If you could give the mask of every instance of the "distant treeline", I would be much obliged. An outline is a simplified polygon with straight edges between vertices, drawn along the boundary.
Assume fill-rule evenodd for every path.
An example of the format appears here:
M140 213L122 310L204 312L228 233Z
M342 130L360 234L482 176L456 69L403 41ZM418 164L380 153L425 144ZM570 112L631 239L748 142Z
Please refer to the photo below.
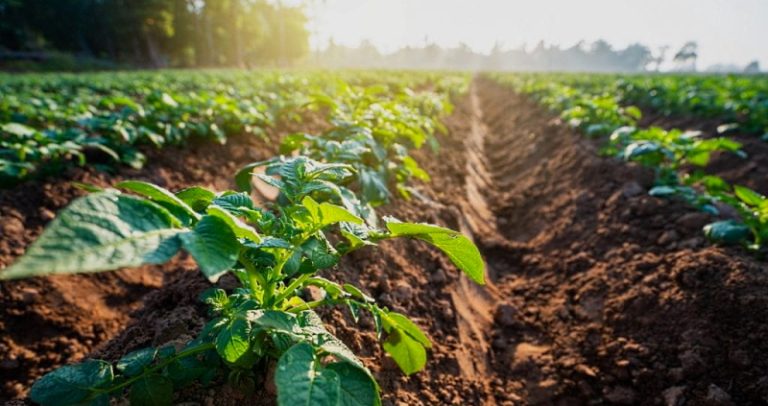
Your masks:
M302 8L281 6L281 2L268 2L264 0L0 0L0 64L25 60L43 62L61 55L135 66L152 67L285 65L304 58L309 50L309 33L306 28L307 18Z
M686 71L695 71L698 49L696 42L687 42L673 54L669 53L669 47L663 47L653 50L643 44L633 44L621 49L615 48L602 39L590 44L582 42L570 47L563 48L556 45L547 45L542 42L531 48L504 49L498 45L488 54L479 53L464 45L452 48L444 48L432 43L421 47L406 47L385 55L369 42L365 41L357 47L342 46L332 42L316 56L316 62L322 66L332 68L372 68L425 69L452 69L498 71L580 71L603 72L634 72L659 70L663 66L667 69ZM760 69L756 61L745 67L723 66L729 70L749 71L753 72Z

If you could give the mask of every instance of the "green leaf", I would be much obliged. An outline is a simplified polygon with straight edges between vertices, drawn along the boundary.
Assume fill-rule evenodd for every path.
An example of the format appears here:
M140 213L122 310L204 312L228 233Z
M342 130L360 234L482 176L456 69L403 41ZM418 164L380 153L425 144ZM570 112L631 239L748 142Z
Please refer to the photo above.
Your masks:
M332 267L338 263L340 256L332 246L330 246L326 240L321 240L313 237L306 241L302 246L302 250L307 257L317 269L324 269Z
M143 405L160 406L171 405L173 400L173 383L167 378L160 375L149 375L141 378L132 385L129 397L131 405Z
M389 332L387 337L383 344L384 349L395 361L400 368L406 375L410 375L423 369L426 364L427 358L425 347L419 342L401 330L394 328Z
M310 344L301 342L293 346L280 357L275 374L275 382L278 394L278 405L283 406L292 406L335 405L339 404L341 387L339 375L333 370L323 368L315 356L314 350Z
M427 348L431 348L431 342L418 326L405 316L399 313L393 312L387 312L383 317L385 324L389 324L393 327L403 331Z
M215 216L205 215L198 223L193 231L180 235L184 248L193 256L203 273L210 281L214 282L236 264L239 252L240 246L235 235L226 222Z
M188 205L194 210L198 212L204 211L216 197L214 192L202 187L195 186L180 191L176 193L176 197L180 199Z
M472 241L465 236L455 231L445 228L427 224L405 223L396 222L391 220L386 223L387 229L391 232L390 237L413 237L427 242L432 244L444 252L456 266L466 274L474 281L479 284L484 284L484 272L485 265L478 249Z
M11 122L13 123L8 123L0 125L0 129L5 132L12 134L18 137L30 137L37 132L35 129L19 123L15 123Z
M710 240L726 244L739 244L748 240L752 234L752 232L750 228L744 224L733 220L728 220L724 221L720 221L709 224L704 227L704 233Z
M225 222L236 236L239 238L246 238L257 243L261 241L261 238L254 228L240 220L229 212L214 204L207 208L207 214L217 217Z
M251 183L253 175L253 170L258 167L265 165L267 163L262 161L249 164L240 169L236 174L235 178L235 182L238 190L249 192L253 189Z
M298 321L295 315L283 311L265 310L255 310L247 312L247 319L256 327L288 333L294 333L298 331Z
M129 377L139 375L143 370L146 367L152 363L157 352L155 348L150 347L134 351L121 358L116 365L117 370Z
M734 188L734 192L739 199L743 202L752 207L760 207L766 201L766 197L765 197L754 191L746 187L737 185Z
M330 363L326 368L337 373L340 379L340 389L338 402L338 406L379 406L381 403L378 386L372 377L357 366L344 362L338 363Z
M225 209L226 210L237 215L241 214L242 208L250 209L254 209L254 204L250 197L247 193L231 193L216 198L211 202L214 204Z
M92 394L94 390L111 383L113 379L113 372L110 363L98 360L88 360L79 364L65 366L48 373L34 383L29 394L30 398L36 403L46 406L67 406L81 403Z
M237 318L232 321L220 331L216 338L215 344L217 351L224 360L231 363L235 363L242 357L247 354L250 348L249 336L250 332L250 325L245 319Z
M199 219L200 216L188 205L174 194L163 188L153 184L141 181L124 181L117 184L116 187L134 192L164 206L171 211L178 217L186 216L193 219Z
M167 210L151 202L134 197L107 192L100 192L77 199L57 216L18 262L0 273L0 280L44 275L113 270L125 267L134 267L146 264L160 264L168 261L178 252L180 245L178 236L186 230L173 228L174 220Z
M348 222L358 224L363 224L363 220L342 207L325 202L319 203L307 195L302 201L302 205L309 211L314 223L318 226L324 226L342 222Z

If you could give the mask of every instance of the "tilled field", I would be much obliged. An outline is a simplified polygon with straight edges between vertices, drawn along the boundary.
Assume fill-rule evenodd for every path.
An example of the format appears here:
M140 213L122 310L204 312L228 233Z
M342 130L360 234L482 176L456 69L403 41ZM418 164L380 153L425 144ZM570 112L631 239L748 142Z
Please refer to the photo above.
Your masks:
M344 308L321 312L330 327L373 371L382 388L385 404L687 404L762 404L768 400L768 360L763 356L768 326L766 265L743 250L713 246L706 242L700 228L712 219L680 203L647 196L654 177L649 171L597 155L599 146L564 125L552 114L526 98L479 78L448 119L439 155L418 151L417 159L433 178L413 199L386 206L385 211L405 220L442 224L472 235L486 258L489 283L482 288L471 284L437 251L411 241L384 242L381 250L358 250L324 276L361 285L383 305L411 316L434 339L426 370L406 378L380 348L370 319L362 318L358 329ZM92 355L114 360L134 349L189 339L201 328L206 313L196 295L209 286L187 256L162 266L100 274L5 282L0 285L0 338L2 399L22 399L34 379L54 367ZM20 255L58 210L78 194L72 180L107 185L124 178L145 178L173 190L194 184L227 187L234 169L271 154L258 139L241 137L220 148L203 145L155 153L143 171L123 171L114 176L74 170L61 181L31 183L0 193L0 267ZM176 398L206 404L274 404L274 389L264 375L256 394L246 398L227 387L191 388ZM749 166L768 158L757 146L747 161L712 166L731 180L768 192ZM230 288L234 282L225 278L219 284Z

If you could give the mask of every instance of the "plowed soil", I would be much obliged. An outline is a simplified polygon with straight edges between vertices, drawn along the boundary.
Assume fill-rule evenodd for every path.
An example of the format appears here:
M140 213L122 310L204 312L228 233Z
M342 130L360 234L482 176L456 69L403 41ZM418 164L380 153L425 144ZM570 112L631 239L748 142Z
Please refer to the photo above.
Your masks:
M598 156L598 145L579 135L530 100L479 78L446 121L449 132L441 137L441 154L417 153L417 158L433 177L432 183L419 185L414 199L393 203L384 211L405 220L432 222L459 229L473 236L487 260L488 285L472 286L440 253L415 241L398 241L354 253L326 277L358 283L381 303L411 316L434 340L426 371L404 377L377 344L370 319L355 325L344 309L328 309L321 314L330 326L374 372L382 387L385 405L450 404L463 405L588 404L698 405L761 404L768 402L768 280L766 263L739 249L712 246L702 238L701 227L712 219L680 203L647 196L653 177L647 170ZM113 359L142 346L184 340L200 329L206 311L196 300L197 293L208 287L189 259L182 257L165 266L95 275L2 283L0 317L0 369L3 398L22 398L33 379L51 368L91 355ZM225 188L235 167L271 152L250 138L237 138L214 155L208 146L161 153L144 171L109 177L81 171L69 178L107 184L125 177L143 176L175 190L195 182ZM7 264L22 251L58 209L76 195L69 181L31 184L0 194L0 264ZM266 384L249 398L225 387L193 388L179 395L177 400L209 405L272 404L275 398ZM732 175L750 185L750 171ZM225 279L219 283L230 288L233 282ZM714 168L725 173L733 168Z

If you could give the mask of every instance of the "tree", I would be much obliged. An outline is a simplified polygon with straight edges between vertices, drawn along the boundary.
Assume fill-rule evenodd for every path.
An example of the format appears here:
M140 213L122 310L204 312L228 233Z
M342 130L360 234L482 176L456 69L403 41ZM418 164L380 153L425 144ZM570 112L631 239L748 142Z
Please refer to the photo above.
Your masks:
M744 68L744 73L745 73L751 74L760 73L760 66L758 61L756 60L755 60L751 62Z
M696 63L698 55L698 44L694 41L689 41L684 44L678 52L674 55L673 60L677 66L677 70L686 71L696 71Z

